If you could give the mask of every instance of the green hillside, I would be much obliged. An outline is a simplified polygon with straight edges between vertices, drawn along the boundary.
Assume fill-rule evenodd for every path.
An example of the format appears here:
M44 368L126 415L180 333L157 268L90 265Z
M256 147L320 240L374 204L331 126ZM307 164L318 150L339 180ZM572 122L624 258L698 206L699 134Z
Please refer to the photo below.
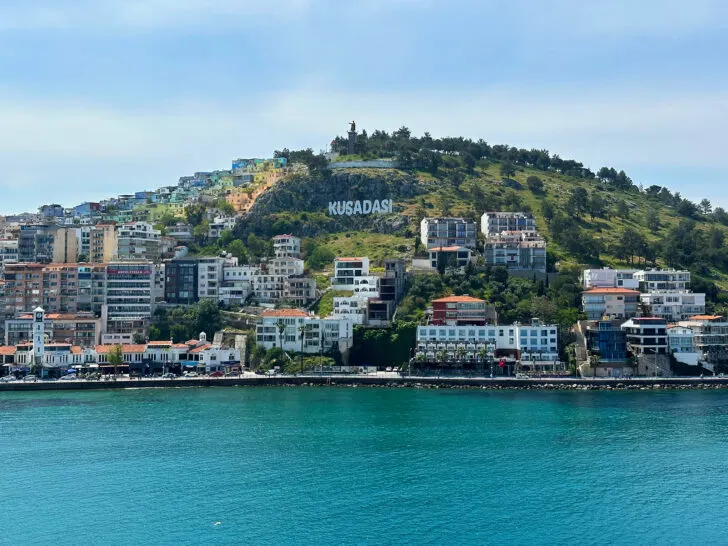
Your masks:
M371 137L360 135L358 156L338 157L338 161L392 158L399 162L400 169L326 169L326 159L309 151L284 151L276 153L309 164L309 174L287 178L266 192L236 228L235 235L245 240L251 234L269 236L286 231L303 236L307 256L367 255L378 266L386 256L410 258L418 251L419 222L423 216L454 215L478 220L485 210L530 211L535 215L539 229L548 241L549 270L573 279L583 266L684 267L694 272L693 290L707 292L713 310L725 309L723 291L728 285L728 263L725 242L728 214L720 208L713 210L706 199L699 206L662 187L640 188L624 172L604 167L596 174L574 160L563 160L542 150L521 150L462 139L413 138L404 127L391 135L376 130ZM329 201L374 198L393 198L395 213L381 216L328 216L326 206ZM311 259L308 266L315 271L327 267L326 260ZM343 139L336 137L333 148L344 147ZM444 292L456 290L452 282L442 288Z

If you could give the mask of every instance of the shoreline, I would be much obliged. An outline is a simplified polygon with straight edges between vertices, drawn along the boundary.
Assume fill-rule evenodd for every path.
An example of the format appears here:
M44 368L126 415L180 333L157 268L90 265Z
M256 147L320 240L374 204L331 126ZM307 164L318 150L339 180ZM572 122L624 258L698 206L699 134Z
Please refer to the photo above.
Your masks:
M429 377L378 377L356 376L304 376L267 377L250 376L217 378L167 379L124 379L113 381L76 381L70 382L56 381L20 382L0 383L0 392L61 391L123 389L224 387L317 387L447 389L511 390L701 390L728 389L728 378L634 378L630 379L610 378L544 378L522 379L509 378Z

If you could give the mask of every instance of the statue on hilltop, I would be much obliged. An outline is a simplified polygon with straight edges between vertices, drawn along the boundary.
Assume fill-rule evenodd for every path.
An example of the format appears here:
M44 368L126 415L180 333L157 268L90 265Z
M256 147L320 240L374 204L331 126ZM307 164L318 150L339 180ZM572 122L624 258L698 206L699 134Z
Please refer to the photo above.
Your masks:
M350 128L349 132L352 133L356 133L356 125L355 121L352 121L350 124Z

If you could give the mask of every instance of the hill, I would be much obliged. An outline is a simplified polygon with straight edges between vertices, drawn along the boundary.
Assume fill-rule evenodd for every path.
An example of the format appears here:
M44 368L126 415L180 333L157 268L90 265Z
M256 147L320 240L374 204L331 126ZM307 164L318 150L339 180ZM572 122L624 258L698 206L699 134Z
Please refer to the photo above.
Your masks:
M578 307L577 273L585 267L676 267L689 269L694 275L693 290L706 292L710 311L726 311L724 291L728 286L728 256L725 245L728 214L721 208L713 210L707 199L696 205L666 188L655 186L644 188L634 184L625 172L605 167L594 173L576 161L561 159L542 150L522 150L459 138L437 139L412 137L405 127L391 135L378 130L369 138L365 132L359 137L357 155L337 158L337 162L389 158L397 161L399 169L363 168L328 169L324 158L309 151L278 151L291 161L302 160L309 165L309 173L291 176L267 190L238 224L233 234L245 241L250 234L269 236L287 231L302 236L308 256L367 255L378 266L385 257L412 258L419 248L419 222L423 216L463 216L477 221L485 210L530 211L536 216L538 228L548 241L548 267L556 276L559 292L524 279L513 280L498 293L508 318L528 319L540 297L562 309ZM468 291L493 299L494 288L486 277L464 286L461 279L446 277L427 289L414 301L412 295L404 302L401 317L417 318L429 297L443 293ZM329 216L327 206L330 201L377 198L394 200L394 213L380 216ZM308 265L314 271L328 267L326 260L309 259ZM413 288L416 292L425 284L437 281L416 279ZM332 142L335 150L346 146L339 136Z

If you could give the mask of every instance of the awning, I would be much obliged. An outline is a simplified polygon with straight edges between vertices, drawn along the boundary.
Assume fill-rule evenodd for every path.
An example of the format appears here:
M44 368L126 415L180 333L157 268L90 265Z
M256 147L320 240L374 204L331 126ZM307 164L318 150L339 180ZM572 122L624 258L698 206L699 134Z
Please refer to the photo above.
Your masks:
M76 373L77 371L76 369L70 368L72 369L68 369L67 368L66 373Z

